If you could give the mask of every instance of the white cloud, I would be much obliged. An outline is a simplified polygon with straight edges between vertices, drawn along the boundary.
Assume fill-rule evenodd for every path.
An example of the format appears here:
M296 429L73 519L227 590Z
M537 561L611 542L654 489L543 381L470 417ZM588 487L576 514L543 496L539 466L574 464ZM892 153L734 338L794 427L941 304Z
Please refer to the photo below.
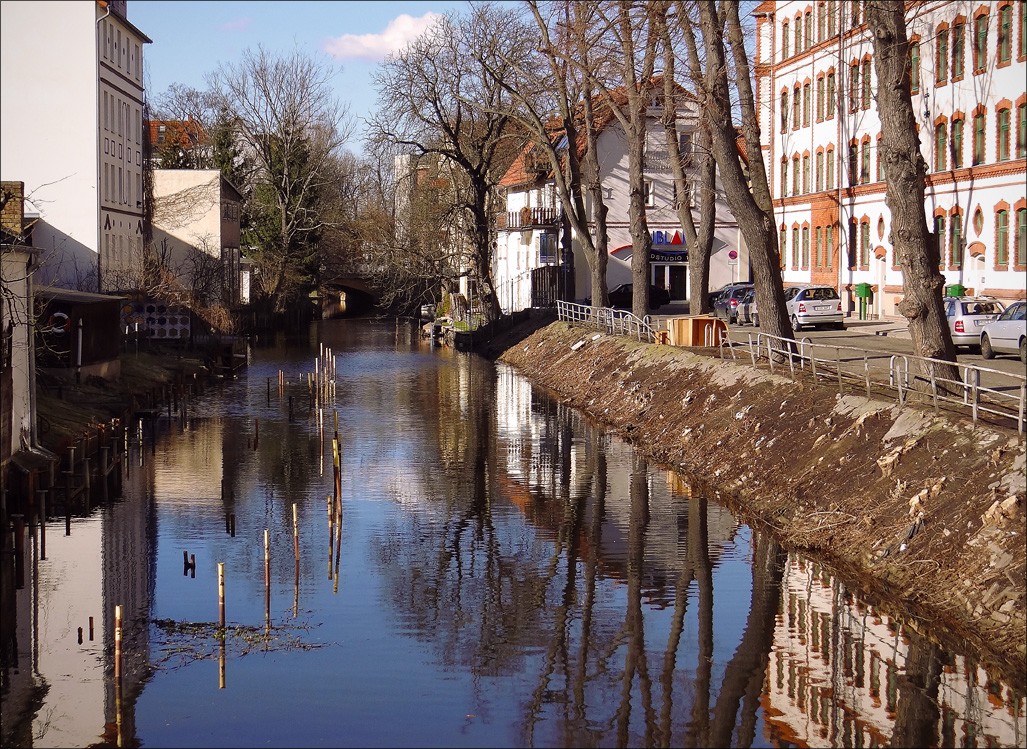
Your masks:
M438 13L428 12L416 18L404 13L391 21L382 33L375 34L346 34L325 42L324 49L335 59L347 59L354 58L375 61L383 60L388 54L401 50L441 17Z
M219 31L224 31L228 32L233 31L244 31L248 29L252 23L252 19L248 17L240 17L221 24L218 28Z

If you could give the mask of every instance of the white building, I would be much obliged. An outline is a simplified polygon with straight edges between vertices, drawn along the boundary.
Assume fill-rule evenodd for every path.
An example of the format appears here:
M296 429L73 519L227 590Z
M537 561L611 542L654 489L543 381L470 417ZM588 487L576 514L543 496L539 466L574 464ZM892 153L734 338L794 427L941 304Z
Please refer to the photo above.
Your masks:
M869 315L894 316L903 294L903 278L890 241L891 215L885 202L886 178L878 154L881 126L876 106L877 76L862 1L766 0L757 7L756 69L764 153L778 223L785 285L812 281L838 287L847 310L853 310L858 284L870 285ZM926 1L908 4L912 99L928 169L925 216L941 241L941 267L948 291L991 295L1007 301L1025 298L1027 262L1027 3L1008 0Z
M590 271L581 243L564 219L555 183L545 170L532 170L529 145L515 160L499 184L505 191L505 212L499 217L497 246L494 262L494 274L501 305L506 313L532 305L532 276L538 277L538 268L552 268L554 273L573 265L573 297L583 299L592 296ZM650 107L646 151L647 221L653 240L650 262L650 282L669 290L672 302L689 298L687 251L674 203L674 185L659 107ZM632 245L629 228L628 159L626 136L616 119L610 117L598 136L597 147L605 202L608 208L607 223L609 254L607 284L609 289L632 281L631 262ZM723 193L718 190L717 218L712 255L709 286L712 290L732 281L750 280L748 252ZM682 112L685 144L689 142L697 115L693 109ZM693 201L693 212L698 222L698 205ZM571 258L565 250L569 240Z
M37 283L100 292L133 287L141 277L143 232L142 133L143 101L143 45L152 41L127 20L127 3L123 0L20 2L0 2L0 65L4 71L1 106L5 116L0 135L0 179L24 181L27 201L40 215L32 234L40 262Z
M153 169L153 241L155 250L163 257L185 290L195 293L207 303L220 302L235 304L240 302L240 224L242 195L217 169L202 170L186 169Z

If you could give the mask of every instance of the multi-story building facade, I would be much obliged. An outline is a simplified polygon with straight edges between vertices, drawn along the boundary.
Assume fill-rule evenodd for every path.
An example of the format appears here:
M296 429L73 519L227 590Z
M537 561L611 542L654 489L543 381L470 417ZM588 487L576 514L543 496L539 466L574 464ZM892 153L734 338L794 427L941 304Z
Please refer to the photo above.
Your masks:
M143 47L152 40L129 22L125 0L98 0L91 2L60 0L52 2L3 2L0 6L0 64L3 70L0 178L25 182L27 204L39 214L33 230L33 240L40 262L37 281L48 285L100 292L131 288L141 277L143 249ZM40 54L42 40L52 54Z
M591 275L581 242L562 213L561 202L545 156L534 155L530 144L514 161L499 183L506 200L497 219L498 238L494 264L494 274L501 305L506 313L534 305L538 295L539 269L551 269L557 277L551 281L568 297L581 300L591 297ZM662 107L650 107L645 155L646 218L653 242L650 254L650 282L669 290L672 301L688 300L688 252L674 203L676 191L661 119ZM623 128L609 115L596 140L606 208L609 257L606 280L609 289L632 281L631 265L632 241L630 236L627 145ZM722 191L718 190L715 234L712 253L709 285L712 290L730 282L750 279L748 252ZM689 100L680 111L683 153L687 153L697 119L694 102ZM700 196L690 189L689 200L697 221Z
M873 46L862 0L765 0L756 9L757 44L755 58L764 155L777 218L785 285L809 281L838 287L848 311L853 309L856 291L872 291L868 314L894 317L903 295L902 273L890 241L891 217L885 199L887 175L878 153L882 126L877 109ZM1025 298L1027 258L1027 3L1004 0L928 0L907 4L911 93L924 157L928 165L925 218L940 243L942 271L948 292L990 295L1006 301Z

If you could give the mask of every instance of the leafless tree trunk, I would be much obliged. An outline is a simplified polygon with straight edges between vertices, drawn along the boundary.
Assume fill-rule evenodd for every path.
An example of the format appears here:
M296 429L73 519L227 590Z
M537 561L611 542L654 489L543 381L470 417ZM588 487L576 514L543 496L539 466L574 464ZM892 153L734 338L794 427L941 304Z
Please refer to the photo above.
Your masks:
M770 190L762 157L761 136L737 3L723 1L718 8L716 0L697 0L706 69L702 105L709 117L712 148L726 197L749 249L762 328L767 333L785 338L794 338L787 317L780 271L781 264ZM735 125L732 120L732 104L727 55L729 49L733 60L745 154L740 153ZM693 24L682 14L681 27L689 44L694 44ZM743 169L742 158L746 159L749 174Z
M696 122L690 140L693 145L691 152L682 154L680 146L679 111L686 97L694 103L694 98L680 91L677 83L675 46L672 42L668 14L671 9L668 1L653 13L660 35L664 60L663 83L663 122L676 191L675 208L684 233L688 251L689 289L689 314L704 314L711 311L708 299L710 268L716 218L716 163L709 149L709 127L704 108L698 107ZM700 200L698 227L695 222L691 203L692 187L685 169L694 165L697 179L695 192ZM694 43L687 50L693 69L699 70L697 50ZM678 3L678 13L684 13L683 5Z
M463 222L457 226L468 236L471 245L470 258L471 274L483 288L486 321L496 320L501 313L492 273L495 228L493 218L496 185L509 164L516 145L509 109L509 93L495 81L504 77L505 71L488 71L467 62L480 59L503 60L502 47L508 43L504 30L509 16L494 6L474 6L467 18L445 17L403 51L388 59L375 76L381 107L370 123L372 135L400 149L412 150L419 156L432 154L451 163L462 182L450 197L461 209Z
M904 296L897 309L908 320L915 351L919 356L956 362L956 355L944 311L942 296L944 278L939 269L940 262L939 239L929 231L925 213L926 164L922 155L911 98L908 43L905 21L905 3L900 0L868 0L865 8L874 48L874 64L878 82L877 107L881 121L881 158L887 173L885 200L891 214L891 239L903 273ZM958 368L942 365L935 373L946 379L959 381Z

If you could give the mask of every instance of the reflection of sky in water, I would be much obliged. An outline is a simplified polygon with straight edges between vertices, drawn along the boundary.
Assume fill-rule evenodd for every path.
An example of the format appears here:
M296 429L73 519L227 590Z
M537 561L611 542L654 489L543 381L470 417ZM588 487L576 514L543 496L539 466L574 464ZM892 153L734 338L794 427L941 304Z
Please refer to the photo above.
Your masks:
M392 323L320 325L339 362L334 402L324 412L324 445L308 405L304 375L314 368L309 341L255 350L243 376L191 399L189 423L162 421L158 449L133 468L120 509L153 503L156 529L151 619L217 623L217 562L225 563L228 624L261 627L265 621L263 535L268 528L272 550L271 621L319 648L240 654L241 640L228 639L225 690L218 689L218 657L156 670L133 706L137 736L144 746L561 746L587 743L644 745L669 725L671 745L681 745L695 724L703 618L697 581L687 577L699 508L705 506L713 590L709 715L739 667L734 661L749 624L756 539L724 506L701 502L679 478L650 464L644 484L648 520L641 544L633 546L640 508L631 498L632 448L536 393L510 369L423 342ZM803 661L802 630L773 603L761 661L786 670ZM344 514L338 584L331 578L327 497L332 491L332 433L335 408L339 414ZM770 745L784 722L809 719L776 691L771 727L763 701L728 711L727 720L754 724L752 745ZM99 732L103 700L78 701L86 738ZM89 559L94 519L76 521L74 559ZM292 543L292 503L296 503L302 555L297 589ZM71 551L50 538L50 574L68 566ZM78 591L99 590L99 568L84 562ZM599 455L606 461L602 523L596 521ZM784 585L793 597L812 587L789 569ZM183 551L196 556L196 577L182 575ZM634 668L628 702L623 702L625 668ZM285 369L289 383L285 396L278 393L278 369ZM226 533L225 512L235 512L235 538ZM152 635L151 662L166 655ZM69 596L70 574L54 594ZM98 683L80 689L95 696Z

